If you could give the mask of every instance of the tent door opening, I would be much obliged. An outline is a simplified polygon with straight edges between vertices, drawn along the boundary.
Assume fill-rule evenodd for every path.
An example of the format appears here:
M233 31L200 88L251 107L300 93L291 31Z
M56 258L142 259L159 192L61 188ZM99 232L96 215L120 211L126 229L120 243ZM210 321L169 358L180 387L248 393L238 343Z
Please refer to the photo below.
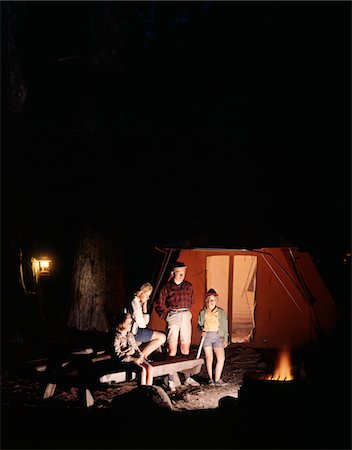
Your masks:
M206 289L214 288L219 293L219 306L224 309L229 319L229 325L230 341L234 343L245 343L251 341L255 327L256 284L257 262L257 257L250 255L236 255L232 257L225 255L214 255L207 258L207 266Z

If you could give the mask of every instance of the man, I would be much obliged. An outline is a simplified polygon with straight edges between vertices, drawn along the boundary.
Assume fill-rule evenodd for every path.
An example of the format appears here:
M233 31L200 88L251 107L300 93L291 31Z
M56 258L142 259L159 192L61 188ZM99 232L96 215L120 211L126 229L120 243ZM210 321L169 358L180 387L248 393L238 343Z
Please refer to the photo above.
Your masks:
M155 303L155 309L159 316L166 321L167 327L167 340L168 354L172 357L176 355L179 341L180 339L180 350L183 355L188 355L190 350L192 327L192 314L190 309L194 301L193 292L193 287L191 283L185 279L187 266L181 262L177 262L173 265L171 273L172 277L161 289L159 296ZM194 386L199 386L199 383L190 377L189 373L185 372L185 380L184 384ZM171 390L175 390L172 374L169 377L169 385Z

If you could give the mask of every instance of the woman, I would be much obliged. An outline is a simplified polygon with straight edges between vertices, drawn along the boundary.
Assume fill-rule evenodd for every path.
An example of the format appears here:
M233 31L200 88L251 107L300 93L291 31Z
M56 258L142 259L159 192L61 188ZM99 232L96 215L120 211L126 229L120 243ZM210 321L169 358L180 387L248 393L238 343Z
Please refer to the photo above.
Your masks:
M131 303L132 309L132 317L135 322L132 329L135 338L138 343L148 343L142 350L145 360L155 350L165 343L166 339L166 335L161 332L152 330L146 327L150 320L150 316L148 313L148 301L151 295L153 288L151 284L147 282L142 285L137 291Z
M208 384L212 386L223 386L227 384L221 378L225 360L225 353L224 349L228 344L228 320L225 311L221 308L217 306L218 299L218 295L214 289L209 289L206 295L205 306L199 313L198 318L198 327L204 337L204 341L203 346L205 355L206 367L209 378ZM213 379L213 352L215 352L216 360L215 370Z

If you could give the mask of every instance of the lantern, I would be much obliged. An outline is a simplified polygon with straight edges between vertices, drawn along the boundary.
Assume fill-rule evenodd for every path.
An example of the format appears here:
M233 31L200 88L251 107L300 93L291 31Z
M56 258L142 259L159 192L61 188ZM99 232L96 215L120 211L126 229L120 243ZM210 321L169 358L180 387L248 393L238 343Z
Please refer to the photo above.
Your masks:
M48 259L47 255L37 259L36 261L40 277L41 276L45 276L50 275L50 269L51 259Z

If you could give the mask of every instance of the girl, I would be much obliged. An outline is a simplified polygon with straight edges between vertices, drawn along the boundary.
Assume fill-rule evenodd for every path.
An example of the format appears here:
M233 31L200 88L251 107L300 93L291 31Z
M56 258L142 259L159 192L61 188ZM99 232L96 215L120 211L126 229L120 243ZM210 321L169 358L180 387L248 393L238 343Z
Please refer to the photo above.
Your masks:
M147 282L142 285L137 291L131 303L132 309L132 317L135 321L132 330L136 341L142 343L148 343L142 350L145 359L147 360L148 356L155 350L162 346L166 340L166 336L164 333L147 328L151 316L148 313L148 309L147 304L153 289L152 285Z
M206 363L206 367L209 378L208 384L214 386L223 386L227 384L221 378L222 371L224 366L225 358L225 353L224 349L228 344L228 320L225 311L221 308L217 306L218 299L218 295L214 289L209 289L206 295L205 306L199 313L198 318L198 327L204 337L204 341L203 345L204 349ZM215 353L216 359L214 378L213 377L213 352Z
M153 385L153 368L145 359L143 354L138 347L133 334L131 331L133 321L130 313L121 313L117 318L115 339L114 340L114 346L115 356L119 363L130 366L131 371L136 371L139 375L139 381L140 385Z

